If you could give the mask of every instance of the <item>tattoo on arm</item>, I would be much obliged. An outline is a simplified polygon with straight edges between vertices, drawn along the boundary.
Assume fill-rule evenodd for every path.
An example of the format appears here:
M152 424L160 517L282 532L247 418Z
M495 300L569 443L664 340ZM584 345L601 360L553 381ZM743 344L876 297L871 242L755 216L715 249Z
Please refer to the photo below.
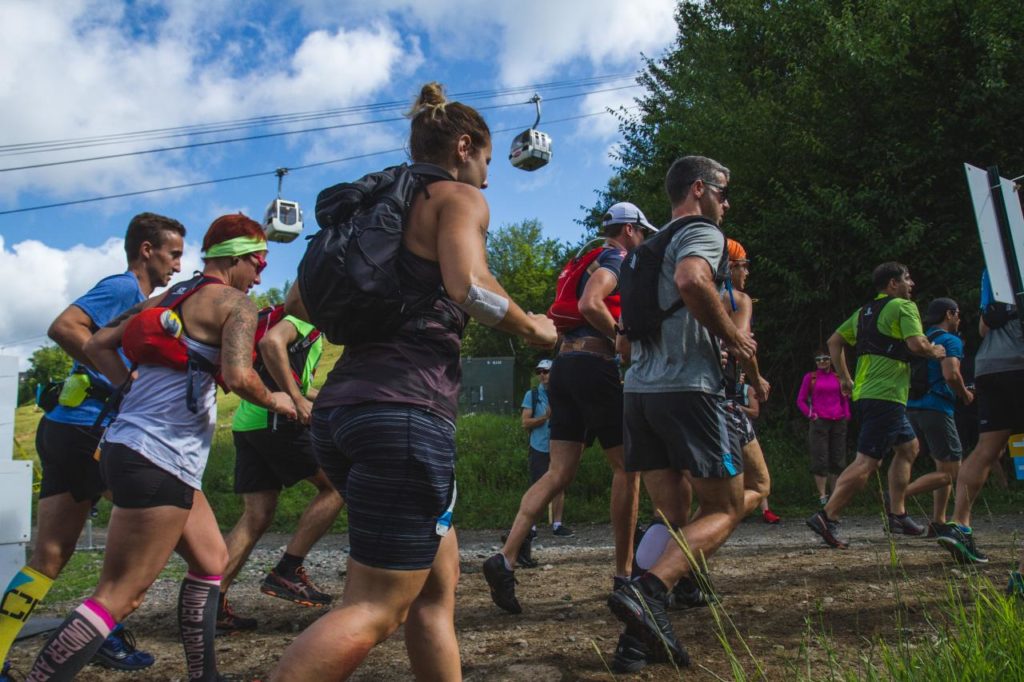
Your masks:
M253 345L257 323L257 313L254 305L246 296L236 296L230 308L223 328L221 360L222 365L236 367L251 367L252 359Z

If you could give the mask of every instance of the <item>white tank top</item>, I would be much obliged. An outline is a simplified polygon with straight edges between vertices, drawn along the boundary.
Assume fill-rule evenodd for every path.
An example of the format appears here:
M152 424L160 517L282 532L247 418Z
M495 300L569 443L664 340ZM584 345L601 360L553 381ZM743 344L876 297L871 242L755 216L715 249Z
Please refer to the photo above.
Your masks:
M134 450L156 465L195 489L200 489L216 423L216 386L213 376L206 372L195 372L195 389L199 411L193 413L185 406L189 373L155 365L143 365L138 368L138 375L124 399L117 417L104 433L104 441L122 444ZM219 366L220 349L193 340L183 335L182 339L188 348Z

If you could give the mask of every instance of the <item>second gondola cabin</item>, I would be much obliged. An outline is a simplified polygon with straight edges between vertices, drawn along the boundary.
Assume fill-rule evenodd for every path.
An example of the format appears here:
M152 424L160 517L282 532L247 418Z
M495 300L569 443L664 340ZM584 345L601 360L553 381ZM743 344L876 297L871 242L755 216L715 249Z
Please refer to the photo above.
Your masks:
M302 210L297 202L278 198L271 202L267 209L264 219L263 225L268 241L281 242L287 243L292 241L301 233L303 226Z

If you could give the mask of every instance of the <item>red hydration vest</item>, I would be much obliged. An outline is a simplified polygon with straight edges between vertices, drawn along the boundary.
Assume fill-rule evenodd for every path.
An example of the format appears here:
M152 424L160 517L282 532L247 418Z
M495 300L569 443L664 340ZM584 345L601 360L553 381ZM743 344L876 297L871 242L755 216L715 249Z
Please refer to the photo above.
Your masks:
M555 299L546 314L553 321L557 330L562 334L588 324L579 309L579 300L577 293L581 279L585 273L591 274L599 268L596 258L608 247L600 246L584 254L575 256L563 268L557 279ZM617 290L603 300L614 320L618 322L621 310L620 294Z

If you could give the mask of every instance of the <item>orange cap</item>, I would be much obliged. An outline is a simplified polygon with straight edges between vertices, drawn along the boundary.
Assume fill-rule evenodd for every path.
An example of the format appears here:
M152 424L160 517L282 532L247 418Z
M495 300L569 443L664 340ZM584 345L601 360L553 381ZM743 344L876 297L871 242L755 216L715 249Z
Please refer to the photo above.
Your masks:
M730 261L744 261L748 260L745 248L736 240L729 238L727 240L727 247Z

